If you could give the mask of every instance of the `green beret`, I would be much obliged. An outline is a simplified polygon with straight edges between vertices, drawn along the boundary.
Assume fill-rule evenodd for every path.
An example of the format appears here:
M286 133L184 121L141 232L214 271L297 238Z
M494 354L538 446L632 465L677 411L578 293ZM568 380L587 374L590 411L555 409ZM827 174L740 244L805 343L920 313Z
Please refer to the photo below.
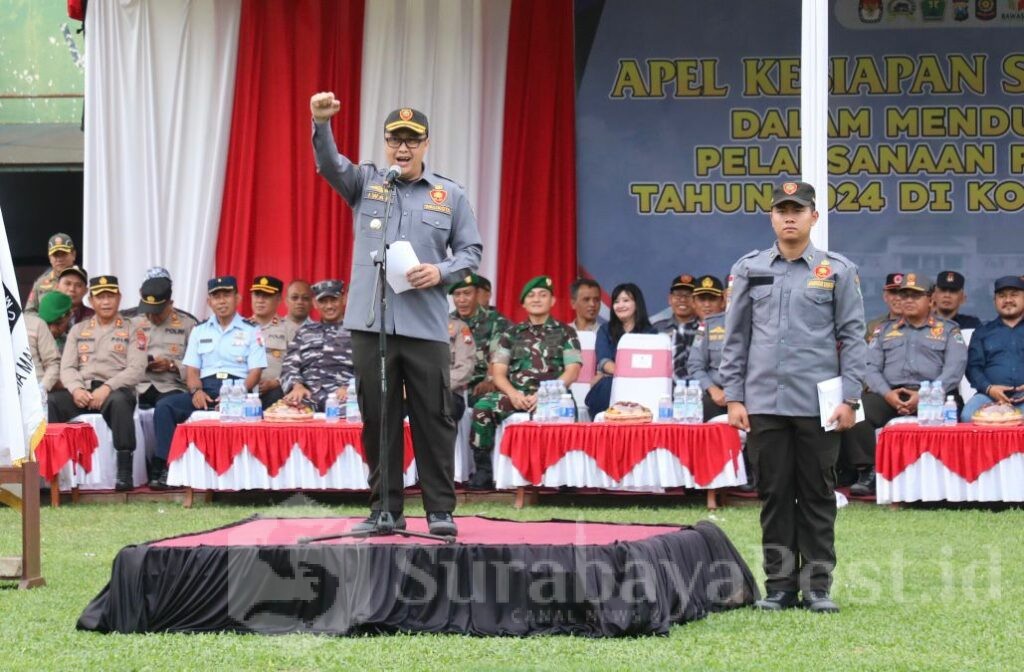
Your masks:
M52 291L46 294L41 298L38 310L39 317L49 325L60 319L69 312L72 306L72 299L67 295L60 292Z
M473 273L468 275L461 281L451 284L448 288L448 293L453 294L455 290L467 287L490 288L490 283L477 274Z
M532 290L536 288L543 288L552 291L553 283L550 277L545 275L541 275L533 278L526 283L523 288L520 295L520 303L524 302L527 295Z

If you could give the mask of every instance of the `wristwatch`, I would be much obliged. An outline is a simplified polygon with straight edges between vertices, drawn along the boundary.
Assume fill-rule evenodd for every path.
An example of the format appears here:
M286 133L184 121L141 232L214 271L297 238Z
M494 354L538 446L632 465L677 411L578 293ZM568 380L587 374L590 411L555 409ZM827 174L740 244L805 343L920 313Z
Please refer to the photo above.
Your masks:
M861 405L860 400L856 399L846 399L842 402L849 406L851 410L856 411L860 409Z

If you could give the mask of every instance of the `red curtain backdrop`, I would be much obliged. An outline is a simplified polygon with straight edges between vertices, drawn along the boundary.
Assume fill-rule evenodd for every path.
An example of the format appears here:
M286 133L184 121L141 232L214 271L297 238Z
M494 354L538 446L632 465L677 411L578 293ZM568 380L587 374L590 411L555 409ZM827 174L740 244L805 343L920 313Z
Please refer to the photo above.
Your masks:
M232 125L216 257L216 273L237 275L243 297L242 314L250 314L248 284L256 274L275 275L286 283L300 277L312 282L329 277L349 278L352 243L351 209L316 173L313 158L308 100L315 91L334 91L343 107L332 123L339 151L358 161L360 94L365 0L245 0L242 9Z
M526 318L518 299L524 282L543 273L552 276L556 297L555 316L570 321L569 286L576 276L575 106L573 0L515 0L511 6L504 124L503 165L500 217L497 307L515 320Z

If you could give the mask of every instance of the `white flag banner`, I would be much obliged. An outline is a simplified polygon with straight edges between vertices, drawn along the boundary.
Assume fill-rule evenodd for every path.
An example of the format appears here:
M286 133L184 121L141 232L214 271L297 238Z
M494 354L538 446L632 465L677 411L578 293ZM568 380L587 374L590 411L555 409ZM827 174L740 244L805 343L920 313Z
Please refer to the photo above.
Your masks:
M32 457L32 452L43 437L46 427L46 419L43 413L41 397L20 304L16 277L2 214L0 210L0 273L6 310L6 319L1 320L0 331L0 466L18 465Z

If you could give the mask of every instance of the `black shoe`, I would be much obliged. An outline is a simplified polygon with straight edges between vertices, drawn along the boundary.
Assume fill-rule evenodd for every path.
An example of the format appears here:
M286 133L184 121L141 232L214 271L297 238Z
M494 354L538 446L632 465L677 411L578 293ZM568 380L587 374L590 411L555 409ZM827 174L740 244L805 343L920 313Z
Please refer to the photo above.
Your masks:
M850 487L850 494L856 496L874 496L876 491L875 483L876 481L876 474L873 468L860 470L858 481Z
M134 488L133 475L133 452L126 450L118 450L116 453L116 475L115 490L120 492L132 490Z
M148 485L151 490L165 490L169 488L167 484L168 472L168 468L166 461L156 458L154 461L153 470L154 474Z
M740 492L745 493L756 493L756 485L748 480L746 483L734 487Z
M466 484L466 488L472 490L494 490L495 484L490 470L479 469L473 473L470 479Z
M373 510L366 519L354 525L349 532L372 532L378 530L381 513L379 510ZM402 513L392 513L394 525L393 529L403 530L406 529L406 520Z
M428 528L430 534L441 536L449 536L453 537L457 536L457 528L451 512L428 512L427 516Z
M809 591L804 597L803 603L805 608L810 611L818 613L838 613L840 610L837 604L831 600L827 591Z
M798 597L796 591L775 591L770 593L764 598L755 602L753 606L757 609L767 611L780 611L798 606Z

